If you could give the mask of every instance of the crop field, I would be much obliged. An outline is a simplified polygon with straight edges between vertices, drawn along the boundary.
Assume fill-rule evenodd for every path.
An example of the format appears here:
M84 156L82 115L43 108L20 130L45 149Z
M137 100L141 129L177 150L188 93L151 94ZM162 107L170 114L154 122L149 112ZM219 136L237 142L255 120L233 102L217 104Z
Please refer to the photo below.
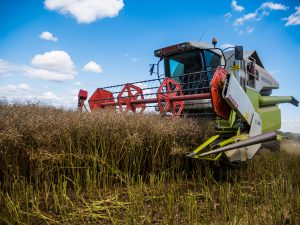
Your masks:
M263 150L252 160L243 163L232 165L221 162L210 162L188 159L184 156L213 134L213 125L209 122L190 119L172 119L149 115L128 115L107 111L88 113L81 113L33 104L9 104L1 101L0 106L0 224L174 224L300 224L300 155L296 153L299 145L293 145L293 151L288 152L290 143L285 141L284 150L280 154Z

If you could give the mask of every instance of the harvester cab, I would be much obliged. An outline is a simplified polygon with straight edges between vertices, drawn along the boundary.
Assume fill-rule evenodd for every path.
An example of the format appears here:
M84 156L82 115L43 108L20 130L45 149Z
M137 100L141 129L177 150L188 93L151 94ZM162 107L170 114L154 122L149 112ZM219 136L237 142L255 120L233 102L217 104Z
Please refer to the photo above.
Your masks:
M125 112L156 112L174 117L191 116L201 119L209 118L215 121L216 135L210 138L195 150L186 156L190 157L211 160L216 160L223 156L232 162L237 161L244 161L253 157L263 142L276 141L277 137L275 131L281 128L281 117L279 103L290 103L298 107L298 102L293 96L270 96L273 89L279 88L279 84L265 69L256 51L244 51L242 46L230 47L224 50L215 47L217 41L213 38L213 45L202 42L186 42L155 50L154 55L159 58L159 63L150 65L150 74L156 74L158 78L97 89L88 100L91 111L107 108ZM82 109L88 94L82 89L79 93L78 109ZM160 74L159 67L164 67L164 73Z
M161 62L163 58L164 76L176 81L181 85L182 95L190 95L210 93L210 82L215 72L218 67L225 67L225 58L221 49L215 48L209 44L202 42L187 42L164 48L154 51L154 55L160 58ZM194 100L185 100L185 106L182 111L183 115L190 116L195 115L199 117L200 112L202 117L209 116L214 118L214 113L212 113L210 99L198 99ZM159 74L158 70L155 74ZM160 67L157 64L157 69Z

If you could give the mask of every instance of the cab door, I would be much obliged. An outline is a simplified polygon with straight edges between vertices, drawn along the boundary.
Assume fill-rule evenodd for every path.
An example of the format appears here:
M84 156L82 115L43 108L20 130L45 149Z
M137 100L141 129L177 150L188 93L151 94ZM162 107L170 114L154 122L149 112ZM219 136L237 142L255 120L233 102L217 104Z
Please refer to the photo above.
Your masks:
M207 75L207 79L210 81L212 78L216 69L221 65L221 56L209 50L204 50L204 55L205 67Z

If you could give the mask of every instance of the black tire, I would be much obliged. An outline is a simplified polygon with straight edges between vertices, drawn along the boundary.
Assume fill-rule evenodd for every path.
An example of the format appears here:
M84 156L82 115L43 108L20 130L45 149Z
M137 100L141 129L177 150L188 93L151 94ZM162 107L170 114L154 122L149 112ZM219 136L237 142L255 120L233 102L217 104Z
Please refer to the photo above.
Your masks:
M263 143L262 142L261 149L267 149L271 152L279 153L280 151L280 141L278 140L274 140L276 141L271 141Z

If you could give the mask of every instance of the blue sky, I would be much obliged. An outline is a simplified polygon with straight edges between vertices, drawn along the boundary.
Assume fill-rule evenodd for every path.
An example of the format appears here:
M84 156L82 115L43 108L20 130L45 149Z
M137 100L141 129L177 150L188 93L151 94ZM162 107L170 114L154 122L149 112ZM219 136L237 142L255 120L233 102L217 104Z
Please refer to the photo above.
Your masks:
M98 87L114 84L149 79L149 64L158 61L152 54L155 49L186 41L198 41L202 35L202 41L210 42L212 37L217 37L219 46L234 45L243 45L246 50L257 50L267 70L271 72L280 84L280 89L275 91L273 95L292 95L300 100L300 1L270 1L238 0L229 1L219 0L211 1L189 0L184 1L176 0L145 0L141 1L133 0L71 0L67 1L53 0L0 0L0 96L8 98L23 99L38 99L54 105L76 105L76 96L80 88L87 89L90 94ZM288 130L300 133L300 109L286 104L281 106L282 110L283 130Z

